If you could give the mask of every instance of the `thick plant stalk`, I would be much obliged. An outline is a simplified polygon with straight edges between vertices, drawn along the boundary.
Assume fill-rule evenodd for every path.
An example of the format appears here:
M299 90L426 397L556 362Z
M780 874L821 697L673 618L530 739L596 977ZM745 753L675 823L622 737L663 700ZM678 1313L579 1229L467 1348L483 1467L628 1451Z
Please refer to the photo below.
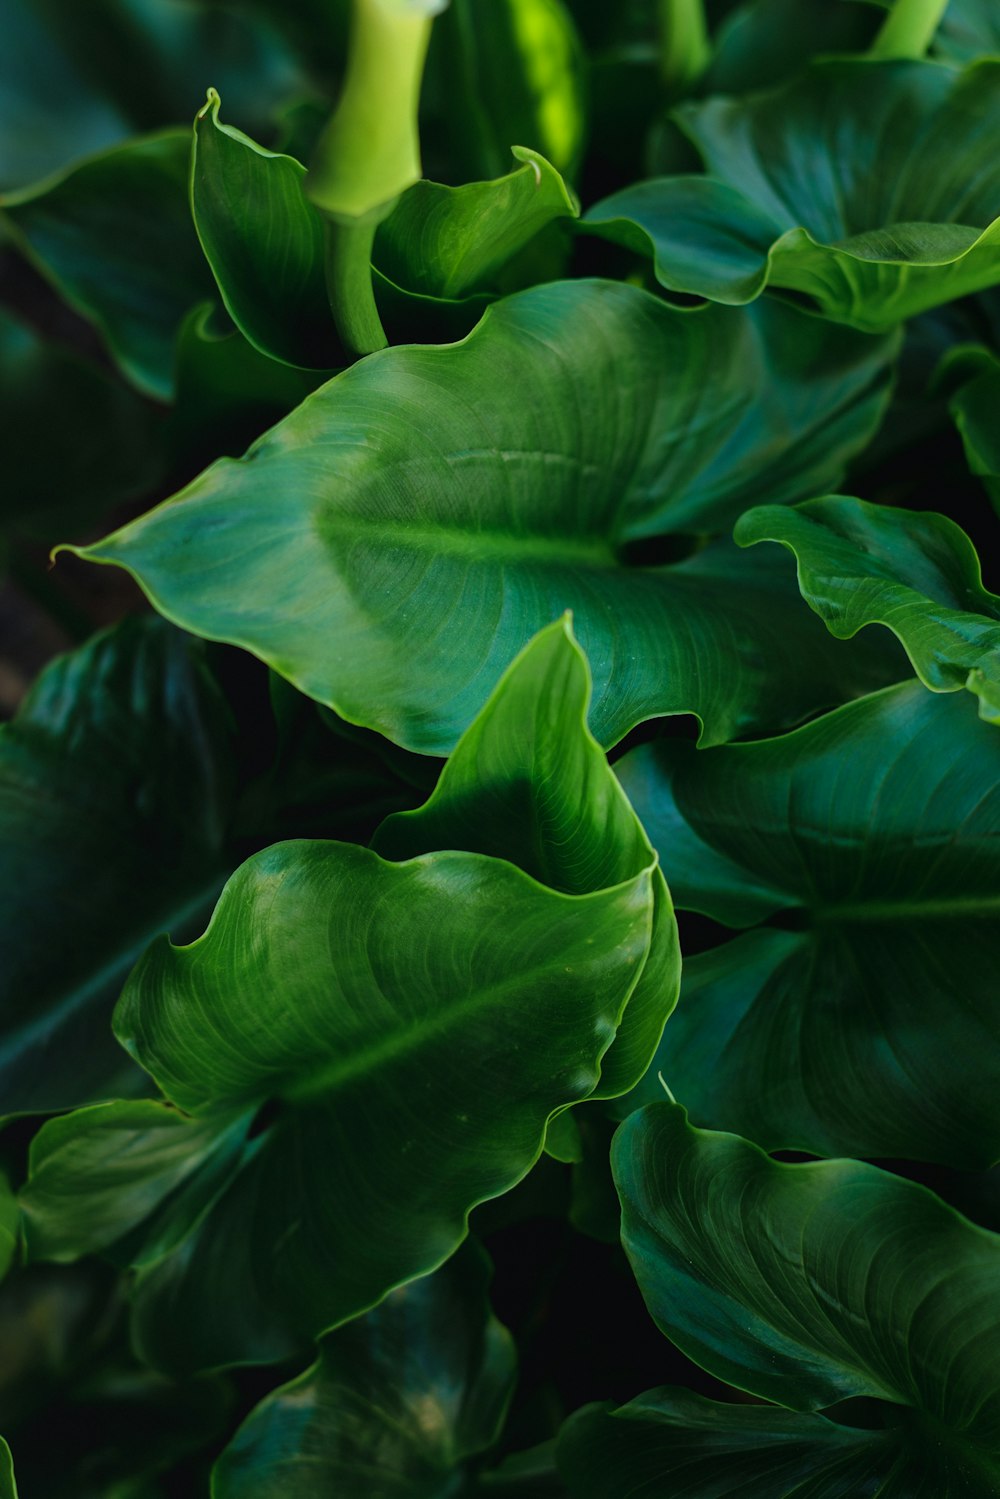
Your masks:
M370 256L375 229L391 210L400 193L419 179L421 170L417 116L421 84L433 15L443 8L442 0L354 0L348 63L341 97L318 143L303 186L307 196L328 220L327 280L332 310L343 342L353 353L364 354L386 345L372 290Z
M927 52L947 7L948 0L895 0L893 7L879 31L870 50L870 56L881 59L906 58L921 58Z
M711 51L704 9L704 0L659 0L660 24L660 60L662 80L672 94L683 94L693 85L705 70L710 59Z

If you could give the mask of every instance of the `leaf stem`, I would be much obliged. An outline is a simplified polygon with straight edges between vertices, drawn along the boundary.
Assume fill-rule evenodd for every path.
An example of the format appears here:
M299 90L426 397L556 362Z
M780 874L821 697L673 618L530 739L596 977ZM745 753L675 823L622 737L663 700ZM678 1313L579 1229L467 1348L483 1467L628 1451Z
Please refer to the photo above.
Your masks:
M350 353L364 355L386 347L388 342L377 310L372 283L372 248L378 220L375 215L350 222L329 217L326 221L326 283L331 310L340 338Z
M896 0L872 44L868 56L878 59L908 58L913 59L922 58L930 46L947 6L948 0Z
M686 93L705 71L712 54L704 8L704 0L659 0L660 36L660 68L662 80L671 93L676 95Z

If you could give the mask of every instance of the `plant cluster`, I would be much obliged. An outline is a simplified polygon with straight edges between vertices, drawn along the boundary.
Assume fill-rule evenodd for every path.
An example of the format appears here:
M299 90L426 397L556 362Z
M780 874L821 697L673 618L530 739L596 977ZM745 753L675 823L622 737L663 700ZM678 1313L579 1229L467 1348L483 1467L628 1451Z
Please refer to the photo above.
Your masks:
M1000 599L984 587L976 545L994 548L1000 472L1000 6L981 0L320 0L0 0L2 238L3 536L10 597L63 644L0 732L0 1112L1 1499L723 1499L985 1499L1000 1494L1000 728Z

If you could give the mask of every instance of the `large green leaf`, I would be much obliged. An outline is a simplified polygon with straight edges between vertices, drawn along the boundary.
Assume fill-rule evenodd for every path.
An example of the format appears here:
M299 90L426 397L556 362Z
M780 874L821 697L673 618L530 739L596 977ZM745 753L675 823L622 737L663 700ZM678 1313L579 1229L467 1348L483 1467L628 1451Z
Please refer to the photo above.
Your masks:
M364 1494L367 1499L442 1499L455 1494L463 1463L495 1442L513 1384L517 1360L511 1337L490 1313L485 1294L489 1268L481 1254L462 1251L434 1274L395 1290L368 1315L322 1340L318 1362L295 1381L278 1389L253 1410L221 1457L213 1472L213 1499L321 1499L333 1493Z
M420 809L391 816L376 833L372 846L381 856L400 861L443 848L456 848L510 861L550 888L579 896L632 879L656 857L602 750L585 726L591 683L586 661L564 621L541 633L505 675L493 696L458 744L428 802ZM670 896L658 868L653 875L653 925L649 954L613 1044L603 1060L597 1096L612 1096L633 1086L647 1066L675 1000L680 980L680 954Z
M574 1499L694 1499L837 1499L853 1496L875 1496L879 1499L983 1499L1000 1491L992 1485L992 1476L960 1456L942 1461L934 1439L906 1429L868 1430L837 1424L824 1416L785 1411L769 1406L724 1405L679 1389L665 1388L650 1391L618 1409L590 1405L571 1418L559 1436L558 1459Z
M780 1165L743 1139L693 1130L678 1106L660 1103L631 1116L616 1134L612 1161L623 1208L623 1241L648 1307L661 1330L706 1370L733 1385L798 1411L811 1411L862 1395L890 1402L899 1444L906 1450L909 1482L898 1482L889 1493L916 1493L932 1454L944 1482L934 1493L968 1496L1000 1493L1000 1238L964 1220L923 1187L852 1160ZM806 1421L803 1439L817 1429Z
M795 554L802 595L837 638L847 639L869 624L886 625L901 642L922 682L936 692L950 692L966 687L977 697L980 716L1000 724L1000 599L983 588L978 555L965 533L947 517L933 513L913 513L834 495L793 508L759 507L740 518L734 536L744 546L763 541L779 542Z
M640 1097L655 1097L657 1069L699 1123L738 1130L767 1147L988 1165L1000 1156L1000 1017L993 1002L993 948L1000 897L1000 872L994 848L1000 827L1000 739L964 695L937 696L910 682L850 704L780 739L697 752L679 743L644 746L625 757L619 768L626 790L662 856L675 903L738 926L782 912L781 926L758 929L686 963L684 992Z
M862 340L784 307L762 305L749 316L721 308L685 315L634 289L606 281L541 286L495 305L466 341L446 348L393 348L368 358L324 386L237 462L218 462L177 497L80 554L131 570L160 611L193 632L244 646L339 714L421 752L447 752L478 711L501 671L537 630L570 608L595 679L591 729L606 744L656 713L696 712L709 743L789 720L899 675L894 650L836 646L817 628L804 655L800 637L811 623L779 569L717 545L670 569L628 566L621 553L631 539L724 525L754 496L792 500L814 491L868 438L882 411L889 343ZM705 671L705 662L723 660L726 671Z
M19 187L62 169L72 160L123 142L131 132L187 122L211 83L223 90L245 128L264 128L274 108L302 88L305 73L271 25L241 9L172 0L90 0L84 9L74 0L0 0L0 31L6 44L0 56L0 96L4 104L0 132L0 188Z
M851 0L750 0L731 9L713 37L713 56L702 84L703 93L733 95L778 85L805 67L814 56L866 51L884 17L876 6Z
M667 177L626 189L592 208L586 217L595 230L653 255L657 277L669 289L738 304L755 298L768 284L806 295L826 316L864 330L879 332L923 310L1000 282L1000 220L996 219L1000 169L993 146L992 122L1000 105L1000 61L981 61L961 73L932 62L821 61L779 89L743 100L716 98L681 108L676 118L702 154L708 178Z
M172 131L133 140L92 158L54 178L0 200L4 215L27 253L71 305L95 324L122 370L147 394L167 400L173 389L174 345L186 312L213 294L213 283L191 223L187 189L191 137L187 131Z
M48 667L14 721L0 730L0 864L5 956L0 975L0 1112L49 1111L134 1089L142 1080L110 1034L110 1011L126 974L152 936L163 929L176 930L210 906L232 861L224 845L232 807L231 736L224 703L202 663L200 647L154 620L131 620Z
M51 537L53 524L74 525L91 515L106 516L111 507L148 492L158 472L161 458L148 406L128 387L68 348L48 340L0 309L0 443L4 464L4 491L0 506L2 523Z
M146 1273L139 1285L138 1338L149 1359L167 1367L195 1367L233 1360L267 1361L289 1350L288 1330L313 1336L374 1306L390 1288L440 1265L462 1239L471 1206L511 1188L537 1159L550 1114L590 1094L649 945L652 871L614 888L578 898L551 892L501 860L446 852L396 865L352 844L288 842L254 857L229 880L206 936L185 949L154 944L129 980L116 1016L117 1034L176 1103L199 1116L224 1120L272 1101L277 1110L274 1125L257 1136L244 1168L180 1249Z

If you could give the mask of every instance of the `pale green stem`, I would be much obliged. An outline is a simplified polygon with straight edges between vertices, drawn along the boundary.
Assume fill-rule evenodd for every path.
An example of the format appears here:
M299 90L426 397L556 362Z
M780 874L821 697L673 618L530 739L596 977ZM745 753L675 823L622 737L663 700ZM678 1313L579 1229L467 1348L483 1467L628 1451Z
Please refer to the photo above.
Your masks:
M326 281L330 306L338 332L348 352L361 356L386 347L388 342L381 323L373 291L371 258L377 220L373 217L351 221L328 218L326 224Z
M894 0L893 7L876 36L868 56L878 59L918 59L924 56L931 44L948 4L948 0Z
M704 0L658 0L660 27L660 65L663 82L672 94L685 93L703 74L710 60L711 50L704 8Z

